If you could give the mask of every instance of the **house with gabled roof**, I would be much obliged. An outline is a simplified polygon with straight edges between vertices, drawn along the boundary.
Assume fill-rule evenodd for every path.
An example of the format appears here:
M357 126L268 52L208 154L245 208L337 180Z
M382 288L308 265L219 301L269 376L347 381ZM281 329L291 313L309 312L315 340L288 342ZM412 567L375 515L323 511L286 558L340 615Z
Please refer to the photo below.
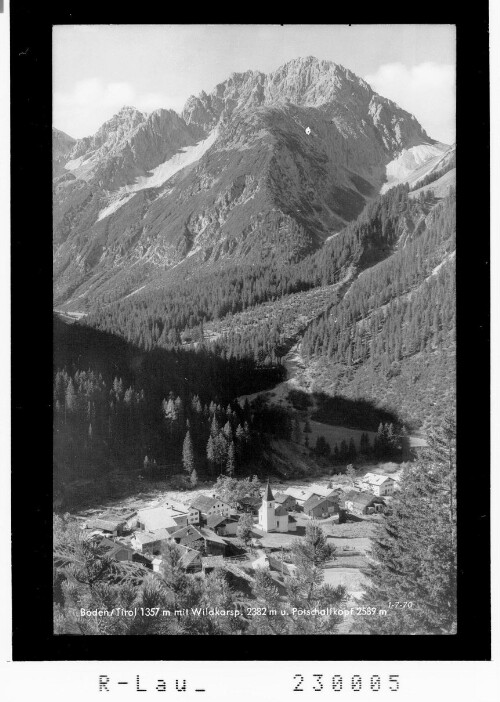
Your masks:
M385 506L384 498L376 496L369 492L364 492L352 491L344 495L344 507L347 511L360 516L383 511Z
M280 505L284 507L288 511L293 510L297 505L297 500L291 495L284 493L276 493L275 498L275 502Z
M103 553L107 558L111 558L118 561L133 561L133 550L124 544L112 540L105 537L99 540L99 547L103 549Z
M204 527L195 527L192 525L188 525L171 534L171 539L180 545L187 546L203 552L209 555L224 555L226 550L227 543L213 531Z
M368 491L377 496L392 496L395 488L395 482L393 478L387 475L368 472L362 477L361 481L362 489Z
M92 519L87 522L87 528L99 530L110 533L114 536L116 536L124 532L127 527L127 519L122 516L112 512L106 512Z
M290 487L285 490L285 494L289 495L294 498L299 506L302 506L307 498L310 496L310 491L303 488L296 488Z
M239 520L239 516L227 516L218 514L214 514L207 518L207 527L214 531L218 536L232 536L236 535Z
M199 511L201 516L206 519L215 514L221 514L226 516L230 515L232 510L231 506L219 498L200 495L191 503L190 507Z
M142 553L147 553L160 554L163 543L170 540L170 533L167 529L163 528L153 531L155 532L136 531L131 540L132 546L138 551Z
M305 502L303 508L306 515L315 519L326 518L334 514L338 514L339 510L338 499L336 496L328 497L324 497L313 495Z
M179 545L179 547L183 553L180 562L181 567L188 572L199 572L202 567L202 558L201 553L197 550L183 545Z

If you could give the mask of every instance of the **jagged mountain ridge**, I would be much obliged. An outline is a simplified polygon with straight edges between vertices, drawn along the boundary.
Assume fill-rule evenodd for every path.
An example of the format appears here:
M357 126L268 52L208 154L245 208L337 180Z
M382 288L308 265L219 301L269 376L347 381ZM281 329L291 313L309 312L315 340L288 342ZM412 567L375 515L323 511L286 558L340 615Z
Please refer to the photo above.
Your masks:
M151 283L164 284L174 275L186 275L200 267L244 260L296 260L322 245L323 241L357 216L366 202L378 192L385 178L385 166L405 149L435 143L412 116L376 93L353 73L333 63L310 58L293 60L269 75L253 71L233 75L211 92L189 98L181 116L170 110L158 110L148 116L126 107L92 136L78 141L67 155L64 172L54 180L54 250L56 302L79 306L82 299L93 300L119 286L133 269L135 289L127 290L127 295Z

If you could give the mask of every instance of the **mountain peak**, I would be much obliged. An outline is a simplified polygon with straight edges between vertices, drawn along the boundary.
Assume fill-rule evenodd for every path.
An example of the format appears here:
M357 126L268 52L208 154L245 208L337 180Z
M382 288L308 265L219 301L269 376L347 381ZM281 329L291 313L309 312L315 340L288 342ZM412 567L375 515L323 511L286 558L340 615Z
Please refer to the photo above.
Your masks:
M121 108L117 114L118 115L141 115L144 113L142 113L135 107L126 105Z

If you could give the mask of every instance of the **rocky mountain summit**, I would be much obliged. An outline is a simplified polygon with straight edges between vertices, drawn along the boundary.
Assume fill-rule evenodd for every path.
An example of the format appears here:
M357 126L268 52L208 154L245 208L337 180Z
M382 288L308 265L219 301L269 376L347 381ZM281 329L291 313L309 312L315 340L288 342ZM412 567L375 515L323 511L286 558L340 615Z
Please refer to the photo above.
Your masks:
M321 61L311 56L292 60L268 75L255 71L232 74L228 80L220 84L208 95L203 92L198 96L190 96L181 115L188 124L196 124L209 131L221 120L226 122L237 110L291 103L298 106L321 109L323 115L342 132L352 135L357 131L356 126L371 127L377 130L385 148L395 153L402 148L408 148L423 141L432 142L414 117L400 108L394 103L376 94L366 82L344 67L329 61Z
M367 202L379 192L387 178L386 166L409 150L419 150L419 167L426 153L433 158L442 152L413 116L374 92L368 84L350 71L334 63L309 57L292 60L268 75L255 71L233 74L210 92L190 97L180 115L171 110L160 109L148 115L126 106L93 135L75 142L56 138L57 167L54 171L54 263L56 304L71 309L85 309L85 304L119 299L152 285L164 285L174 277L189 275L203 267L272 261L285 265L310 253L359 214Z

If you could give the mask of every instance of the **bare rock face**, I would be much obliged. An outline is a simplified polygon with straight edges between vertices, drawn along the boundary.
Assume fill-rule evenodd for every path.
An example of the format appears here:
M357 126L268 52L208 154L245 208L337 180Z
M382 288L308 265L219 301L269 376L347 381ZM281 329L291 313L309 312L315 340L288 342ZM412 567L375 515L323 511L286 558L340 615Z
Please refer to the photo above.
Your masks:
M64 164L68 159L68 155L74 147L76 140L62 131L52 128L52 143L53 165L53 173L55 177L61 173L64 169Z
M178 149L195 143L200 134L198 129L188 127L182 118L172 110L158 109L147 116L132 107L124 107L120 112L102 126L94 136L78 140L71 152L66 168L78 178L94 183L107 190L113 190L133 182L135 178L144 175L174 154Z
M95 135L73 143L56 138L59 169L54 185L54 255L56 299L61 302L84 298L99 299L110 291L127 290L125 282L133 274L135 283L146 285L156 276L183 275L183 271L205 266L274 260L283 264L306 255L359 214L367 200L378 193L386 177L386 166L405 149L433 143L414 117L373 91L367 83L348 70L331 62L308 57L290 61L269 75L254 71L233 74L207 94L189 97L181 115L162 109L146 115L128 106L103 125Z

